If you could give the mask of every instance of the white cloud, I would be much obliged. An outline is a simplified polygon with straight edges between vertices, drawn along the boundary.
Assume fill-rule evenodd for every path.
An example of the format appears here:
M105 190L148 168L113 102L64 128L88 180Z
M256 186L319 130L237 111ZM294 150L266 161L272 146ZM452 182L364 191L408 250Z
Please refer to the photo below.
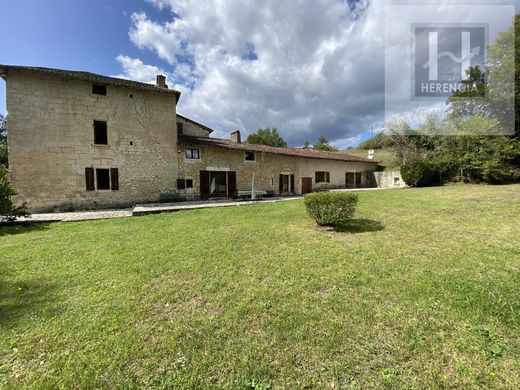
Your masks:
M148 0L163 12L172 11L169 22L153 21L143 12L133 14L129 38L140 49L152 51L170 66L168 72L125 56L117 57L126 76L134 79L145 80L158 72L168 74L170 86L183 91L178 108L179 112L214 128L217 136L226 137L230 131L237 128L249 133L262 126L276 126L291 145L301 145L306 138L312 142L322 134L340 145L344 145L384 117L384 0L315 0L311 1L299 0L284 1L266 0L261 3L251 0Z

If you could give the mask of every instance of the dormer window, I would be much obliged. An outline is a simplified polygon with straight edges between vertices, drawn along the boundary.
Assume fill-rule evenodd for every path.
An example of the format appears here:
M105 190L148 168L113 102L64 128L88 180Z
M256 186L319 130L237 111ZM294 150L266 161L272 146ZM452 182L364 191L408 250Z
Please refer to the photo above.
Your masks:
M92 92L93 94L102 95L106 96L107 92L107 90L106 85L94 84L92 86Z

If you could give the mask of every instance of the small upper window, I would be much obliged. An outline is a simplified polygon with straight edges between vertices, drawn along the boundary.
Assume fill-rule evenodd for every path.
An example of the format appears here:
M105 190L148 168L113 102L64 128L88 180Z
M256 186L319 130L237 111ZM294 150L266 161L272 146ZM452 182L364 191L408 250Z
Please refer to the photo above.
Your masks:
M251 151L246 151L245 154L245 161L255 161L255 153Z
M105 121L99 121L95 120L94 123L94 144L103 145L108 145L107 126L107 122Z
M106 85L94 84L92 86L92 93L94 94L101 95L105 95L106 97L107 92Z
M315 174L315 182L318 183L329 183L330 181L330 176L329 172L320 171L316 171Z
M185 188L189 189L193 188L193 180L191 179L186 179L185 182Z
M199 159L200 157L200 153L199 149L193 148L186 148L185 151L185 157L188 159Z
M183 133L183 123L177 122L177 133L182 135Z

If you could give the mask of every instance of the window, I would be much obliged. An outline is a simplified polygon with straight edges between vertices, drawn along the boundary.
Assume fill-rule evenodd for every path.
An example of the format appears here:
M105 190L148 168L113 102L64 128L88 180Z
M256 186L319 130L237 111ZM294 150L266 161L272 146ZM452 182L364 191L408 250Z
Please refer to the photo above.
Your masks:
M182 135L183 133L183 123L177 122L177 133Z
M318 172L315 172L315 182L318 183L329 183L330 181L330 176L329 172L320 171L316 171Z
M109 144L108 143L107 130L107 122L105 121L96 121L95 119L94 124L94 144L105 145Z
M188 189L193 188L193 179L186 179L185 183L185 187Z
M254 152L250 151L246 151L245 154L245 161L255 161L255 156Z
M107 92L106 86L105 85L93 84L92 87L92 92L93 94L102 95L106 96Z
M185 157L188 159L198 159L200 158L200 154L199 149L193 148L186 148L185 151Z
M96 178L97 190L110 190L110 170L108 169L96 169Z

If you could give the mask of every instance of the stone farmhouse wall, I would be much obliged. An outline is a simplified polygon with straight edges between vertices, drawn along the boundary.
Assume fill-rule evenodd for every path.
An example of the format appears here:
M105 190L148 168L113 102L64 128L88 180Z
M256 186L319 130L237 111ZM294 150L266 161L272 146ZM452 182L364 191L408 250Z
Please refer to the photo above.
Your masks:
M255 161L245 161L245 152L241 150L235 150L198 145L179 144L179 178L193 179L193 194L200 194L200 170L217 171L236 171L237 190L251 190L253 171L255 175L255 185L258 190L274 190L278 195L279 191L279 174L293 174L295 178L295 186L294 193L301 194L301 177L312 177L313 190L328 188L345 187L345 175L346 171L357 172L372 172L375 164L365 163L356 163L330 160L305 158L268 153L255 152ZM315 171L326 171L330 173L330 183L315 183ZM187 147L200 149L200 159L186 159L183 150ZM362 176L365 181L365 175Z
M375 181L376 186L379 188L402 188L407 187L401 176L400 171L383 171L379 172L375 172L373 173Z
M186 135L198 137L209 137L209 131L201 126L191 121L187 120L181 116L177 116L177 121L178 123L182 123L183 130L183 134Z
M138 202L157 200L161 191L174 191L178 170L175 96L157 92L107 86L107 96L93 94L91 82L48 76L11 72L7 80L8 133L10 173L12 184L19 194L15 199L16 204L26 200L31 212L55 209L92 208L129 205ZM86 191L85 172L86 167L99 168L118 168L119 189ZM94 145L93 120L107 121L108 145Z

